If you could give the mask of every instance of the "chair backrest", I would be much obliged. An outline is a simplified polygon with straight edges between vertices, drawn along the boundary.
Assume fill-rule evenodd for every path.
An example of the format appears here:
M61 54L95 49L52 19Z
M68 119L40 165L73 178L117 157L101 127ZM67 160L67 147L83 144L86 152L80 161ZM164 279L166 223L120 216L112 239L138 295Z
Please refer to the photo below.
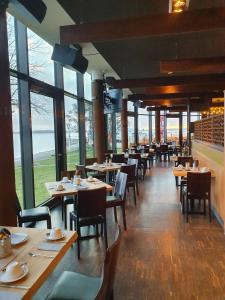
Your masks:
M166 144L161 144L160 147L160 152L168 152L168 145Z
M138 163L139 163L138 159L132 158L128 158L127 164L130 165L136 165L136 176L138 173Z
M103 187L101 188L90 190L79 190L78 193L76 205L77 213L78 218L93 217L101 215L105 217L106 213L106 189L107 188Z
M121 167L120 171L127 174L128 175L127 178L127 182L130 182L135 180L136 174L136 164L132 164L134 165L129 165L121 166Z
M112 161L112 162L117 163L124 163L125 161L125 159L124 154L113 154Z
M114 189L114 194L117 196L121 197L121 199L125 200L126 192L127 179L128 175L127 174L120 171L121 172L118 172L116 177Z
M131 153L133 154L129 154L129 158L136 159L138 159L139 164L141 161L141 154L139 153Z
M211 172L207 172L203 173L199 172L188 172L187 175L187 192L189 195L198 196L203 196L207 195L210 196L211 186Z
M80 178L87 178L86 170L84 165L76 165L76 173L80 173L78 174L82 177Z
M151 143L150 148L156 150L157 149L157 145L153 144L152 145Z
M182 164L184 167L185 165L186 164L184 163L189 162L191 167L192 167L193 163L193 157L187 156L178 156L177 159L177 165Z
M116 232L115 240L113 243L106 251L104 262L101 275L101 283L98 294L95 298L95 300L106 300L110 299L111 294L112 294L115 277L116 273L116 269L118 260L121 241L122 235L120 227L118 225L118 228Z
M67 178L72 179L76 172L76 170L63 170L65 171L61 171L61 178L65 177L69 177Z
M97 163L97 158L85 158L85 166L89 165L93 165L96 161Z

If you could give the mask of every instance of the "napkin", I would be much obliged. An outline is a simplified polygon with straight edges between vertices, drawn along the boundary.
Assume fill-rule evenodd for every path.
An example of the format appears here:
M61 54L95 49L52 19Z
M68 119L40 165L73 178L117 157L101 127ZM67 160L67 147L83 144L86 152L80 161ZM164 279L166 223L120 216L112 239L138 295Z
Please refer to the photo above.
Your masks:
M59 251L63 245L63 243L51 242L43 242L39 244L37 248L39 249L37 250L53 251Z
M6 291L0 291L0 299L14 300L18 300L22 299L22 295L18 293L14 292Z

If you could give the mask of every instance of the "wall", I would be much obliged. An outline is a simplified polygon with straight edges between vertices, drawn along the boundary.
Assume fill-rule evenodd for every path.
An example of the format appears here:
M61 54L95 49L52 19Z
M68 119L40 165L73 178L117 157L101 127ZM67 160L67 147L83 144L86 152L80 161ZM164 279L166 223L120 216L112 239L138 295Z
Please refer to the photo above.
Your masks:
M211 191L211 196L212 206L215 212L224 228L225 220L225 211L224 188L224 152L222 147L207 143L198 141L192 141L192 152L194 159L198 159L200 166L206 166L212 170L213 170L215 174L215 178L212 178Z

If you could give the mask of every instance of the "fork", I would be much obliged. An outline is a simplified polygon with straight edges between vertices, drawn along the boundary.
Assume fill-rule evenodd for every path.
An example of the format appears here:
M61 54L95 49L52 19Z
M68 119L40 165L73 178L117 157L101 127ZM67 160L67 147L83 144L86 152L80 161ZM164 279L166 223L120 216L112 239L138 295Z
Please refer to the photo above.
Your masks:
M31 252L28 252L28 255L32 257L39 257L37 256L49 258L54 258L54 256L41 254L35 254Z

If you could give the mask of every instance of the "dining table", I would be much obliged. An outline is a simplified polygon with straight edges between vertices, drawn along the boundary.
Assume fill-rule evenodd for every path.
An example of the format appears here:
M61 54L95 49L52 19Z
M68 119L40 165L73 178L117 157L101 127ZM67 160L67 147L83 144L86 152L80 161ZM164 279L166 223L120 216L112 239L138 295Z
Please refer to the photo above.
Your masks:
M88 179L81 179L80 185L73 184L71 181L65 182L61 181L51 182L47 182L46 181L45 186L48 192L51 197L59 197L63 198L64 196L73 195L77 195L78 191L86 189L91 190L97 189L103 187L105 187L107 191L108 192L112 191L112 186L106 183L95 178L90 179L86 178ZM62 185L63 189L59 191L57 188L60 185Z
M112 171L113 172L120 170L122 163L114 163L100 164L96 164L96 163L92 165L88 165L84 167L88 170L96 171L98 172L105 173L106 175L106 181L108 184L109 180L109 175Z
M179 168L181 167L173 167L173 175L176 177L186 177L188 172L203 172L202 168L196 169L192 168L186 169L185 167ZM213 170L209 169L207 170L211 172L211 177L215 177L215 172Z
M68 250L77 239L77 235L76 231L63 231L63 238L53 241L49 239L49 230L37 228L6 227L5 227L10 231L11 235L18 236L24 235L26 237L19 244L19 242L12 246L12 252L6 257L0 259L0 272L3 273L8 265L12 262L17 262L21 264L25 264L27 269L27 274L18 281L7 283L0 282L0 299L5 300L10 299L14 300L27 299L31 299L32 297L58 264Z

